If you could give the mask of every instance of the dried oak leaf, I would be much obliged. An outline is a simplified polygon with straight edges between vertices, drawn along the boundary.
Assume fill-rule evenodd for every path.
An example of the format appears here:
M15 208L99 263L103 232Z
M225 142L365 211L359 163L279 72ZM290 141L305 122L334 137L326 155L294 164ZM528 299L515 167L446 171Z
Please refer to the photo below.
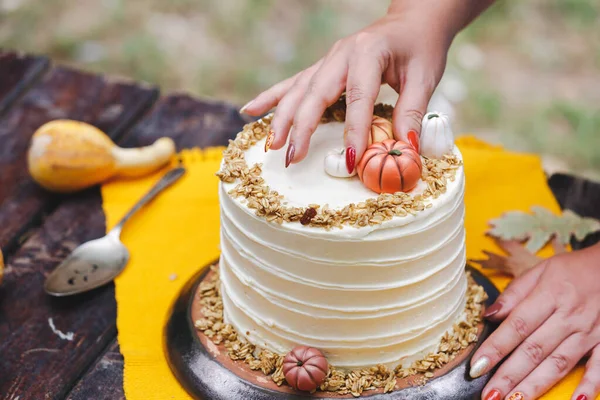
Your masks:
M561 216L554 215L544 207L534 206L531 214L519 211L508 212L499 218L490 221L491 229L488 234L498 239L507 240L526 241L525 248L531 253L537 253L551 238L555 238L561 245L566 246L573 235L579 240L583 240L587 235L600 230L600 221L589 218L584 218L567 209Z
M494 270L516 277L521 275L531 268L538 264L543 259L530 252L523 246L521 242L514 240L504 240L495 238L496 243L509 255L506 256L483 250L488 259L471 259L470 262L478 264L483 268Z

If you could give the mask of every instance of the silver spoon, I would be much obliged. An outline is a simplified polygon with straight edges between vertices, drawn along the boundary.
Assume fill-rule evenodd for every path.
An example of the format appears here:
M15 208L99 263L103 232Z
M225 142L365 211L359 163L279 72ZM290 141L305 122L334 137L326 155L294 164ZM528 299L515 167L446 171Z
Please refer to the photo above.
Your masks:
M180 178L185 172L185 168L175 168L166 173L147 194L138 201L135 205L107 235L101 238L89 241L78 246L46 279L43 289L49 294L55 296L68 296L88 291L103 285L113 280L125 267L129 259L129 252L119 239L124 224L140 209L162 191Z

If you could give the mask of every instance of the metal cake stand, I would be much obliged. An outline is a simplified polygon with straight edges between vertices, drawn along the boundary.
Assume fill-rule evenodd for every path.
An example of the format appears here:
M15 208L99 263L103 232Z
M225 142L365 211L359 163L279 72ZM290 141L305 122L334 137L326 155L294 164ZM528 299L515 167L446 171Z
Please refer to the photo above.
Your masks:
M310 398L329 399L354 398L350 395L344 396L326 392L318 392L312 395L307 393L296 392L287 386L277 387L273 384L259 384L269 380L264 377L240 376L240 367L226 358L217 356L214 346L204 345L197 332L192 319L192 306L198 286L210 269L204 268L186 283L172 307L164 332L164 346L170 368L178 380L192 397L197 399L216 400L299 400ZM492 323L484 322L478 342L468 349L468 353L462 355L460 361L444 374L428 381L425 385L408 387L385 394L372 391L363 392L362 397L372 400L448 400L474 399L479 398L485 385L490 378L493 371L477 379L470 379L468 372L468 365L474 351L497 327ZM499 291L486 277L474 268L467 266L475 281L482 286L488 295L486 307L492 304L498 297Z

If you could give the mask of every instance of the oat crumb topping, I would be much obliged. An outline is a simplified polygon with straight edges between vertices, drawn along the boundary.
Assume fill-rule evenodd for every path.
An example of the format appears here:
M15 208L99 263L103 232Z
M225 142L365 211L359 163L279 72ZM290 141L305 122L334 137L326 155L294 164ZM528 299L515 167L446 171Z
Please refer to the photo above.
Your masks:
M452 330L444 334L436 352L429 354L421 360L416 361L408 368L396 367L393 371L382 365L378 365L358 370L344 371L330 366L327 377L318 390L336 392L341 395L350 394L357 398L365 391L383 388L384 394L393 391L396 387L396 379L412 377L414 383L423 385L434 376L434 372L450 362L463 350L478 340L478 326L481 321L482 308L487 296L483 288L477 284L467 271L468 285L464 320L454 325ZM283 372L283 362L285 355L276 354L266 349L261 349L243 340L232 326L223 322L223 305L221 295L221 286L218 266L211 266L212 274L199 285L199 300L202 306L201 311L203 317L195 321L195 327L217 345L223 344L232 360L244 361L252 370L260 370L264 375L269 376L279 387L286 382Z
M448 182L455 180L457 170L463 163L455 154L444 155L443 159L433 159L422 157L422 171L421 178L428 186L422 194L414 195L402 192L391 194L384 193L357 204L351 203L339 209L332 209L325 205L312 204L305 208L287 206L284 197L269 187L261 176L262 164L248 166L243 153L266 136L270 128L272 114L246 125L235 140L231 140L223 155L223 166L216 174L223 183L238 183L229 193L233 198L239 198L260 217L264 217L267 221L281 224L285 222L300 222L309 208L316 210L316 215L309 220L305 219L306 225L325 229L340 228L344 225L359 227L380 224L396 216L403 217L409 214L414 215L433 206L431 201L446 192ZM344 120L345 112L341 105L342 99L327 110L322 119L322 123ZM391 120L391 106L377 104L374 114Z

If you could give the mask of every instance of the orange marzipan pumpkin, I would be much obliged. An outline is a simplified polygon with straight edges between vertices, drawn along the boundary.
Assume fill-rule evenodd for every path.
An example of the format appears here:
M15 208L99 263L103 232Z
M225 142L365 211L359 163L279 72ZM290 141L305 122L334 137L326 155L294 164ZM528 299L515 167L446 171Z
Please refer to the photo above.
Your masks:
M381 142L385 140L394 138L393 133L393 129L392 122L385 118L373 115L372 121L368 139L368 145L371 145L372 143ZM348 132L344 129L344 142L346 139Z
M416 186L421 176L422 163L419 155L412 146L405 142L389 139L382 142L372 144L367 149L357 166L357 172L360 179L366 187L375 192L382 193L408 192Z

